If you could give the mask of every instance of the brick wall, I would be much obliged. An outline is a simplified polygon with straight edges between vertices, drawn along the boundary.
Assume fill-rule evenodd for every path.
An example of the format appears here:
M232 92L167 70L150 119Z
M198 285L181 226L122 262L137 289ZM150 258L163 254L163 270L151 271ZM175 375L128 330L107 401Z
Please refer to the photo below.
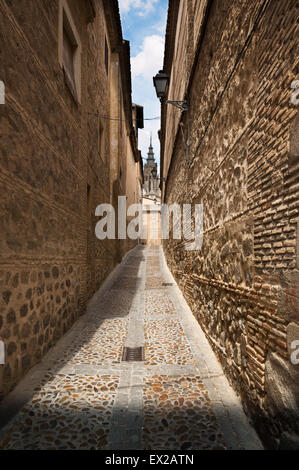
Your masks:
M223 1L207 2L206 17L198 20L202 2L189 3L189 15L185 16L183 27L196 32L190 15L202 23L197 40L189 34L191 42L199 44L198 50L187 42L184 49L191 57L192 70L183 95L190 100L192 166L188 169L182 134L177 126L174 138L174 148L164 145L163 136L173 121L172 114L163 105L162 152L164 159L163 177L167 179L163 192L164 203L202 203L204 207L204 240L202 250L195 252L186 252L182 243L174 240L164 241L164 248L168 262L192 310L208 337L231 383L240 395L246 410L253 420L268 447L298 446L299 423L298 419L299 397L298 366L290 363L290 338L299 337L298 268L296 261L298 206L298 130L297 107L291 103L291 83L298 75L298 63L296 57L297 13L296 2L292 0L280 1ZM184 72L175 70L168 58L166 68L171 77L172 91ZM166 43L166 57L173 38L169 32ZM186 113L180 118L186 127ZM167 99L181 99L169 95Z
M74 0L68 2L72 17L81 42L81 104L75 101L65 81L64 74L59 62L58 32L60 0L23 0L13 1L0 0L0 26L1 54L0 76L6 86L6 104L0 106L0 338L5 344L6 364L0 366L0 400L70 327L78 316L84 312L87 301L115 266L119 256L116 241L98 241L94 236L96 206L111 201L110 178L111 149L110 144L111 121L98 117L110 115L110 65L111 42L116 43L118 35L117 22L110 19L110 30L107 26L106 11L111 8L110 14L113 19L117 2L92 2L95 8L94 17L90 1ZM126 155L127 139L117 141L119 155ZM109 57L108 70L105 65L105 36L107 41ZM100 146L98 137L100 124L103 128L103 140ZM130 90L123 89L122 93L130 101ZM119 100L119 113L125 105ZM120 188L118 193L123 194L126 188ZM126 123L122 135L127 135ZM111 22L115 30L111 32Z

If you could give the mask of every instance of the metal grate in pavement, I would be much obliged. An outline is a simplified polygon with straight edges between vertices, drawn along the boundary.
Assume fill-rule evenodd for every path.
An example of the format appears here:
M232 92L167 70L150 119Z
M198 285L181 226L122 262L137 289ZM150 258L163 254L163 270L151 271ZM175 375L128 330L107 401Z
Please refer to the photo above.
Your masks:
M144 361L145 359L144 351L144 347L135 347L133 348L129 347L125 347L124 346L123 351L122 361L128 361L126 362L135 361Z

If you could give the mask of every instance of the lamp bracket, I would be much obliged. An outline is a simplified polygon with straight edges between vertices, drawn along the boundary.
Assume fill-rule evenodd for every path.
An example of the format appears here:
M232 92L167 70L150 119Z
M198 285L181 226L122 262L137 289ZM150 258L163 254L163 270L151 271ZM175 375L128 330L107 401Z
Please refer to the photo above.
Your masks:
M168 99L167 104L170 104L178 108L182 111L188 111L189 108L188 103L186 100L182 101L177 101L169 100Z

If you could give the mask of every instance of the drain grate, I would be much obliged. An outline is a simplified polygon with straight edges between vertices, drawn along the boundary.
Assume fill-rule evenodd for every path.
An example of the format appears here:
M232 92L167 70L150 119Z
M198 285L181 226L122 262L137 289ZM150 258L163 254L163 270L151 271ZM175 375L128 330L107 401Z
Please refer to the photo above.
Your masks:
M144 347L135 347L133 348L129 347L125 347L124 346L123 351L122 361L128 361L126 362L135 361L143 361L145 360L144 353Z
M171 283L163 282L162 285L163 286L167 287L168 286L173 286L173 283Z

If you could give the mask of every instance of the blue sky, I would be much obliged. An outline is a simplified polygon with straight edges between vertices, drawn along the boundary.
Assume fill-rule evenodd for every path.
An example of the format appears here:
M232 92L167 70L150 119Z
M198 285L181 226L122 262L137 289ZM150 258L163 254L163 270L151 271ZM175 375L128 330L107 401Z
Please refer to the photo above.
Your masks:
M131 55L133 102L144 106L144 118L150 118L160 116L160 103L156 96L152 78L163 66L165 33L168 4L168 0L119 0L122 23L123 35L124 39L129 40L131 48ZM153 135L153 145L157 161L159 162L159 141L157 132L160 128L160 120L146 121L144 130L139 130L139 148L142 152L142 156L145 158L147 154L151 131Z

